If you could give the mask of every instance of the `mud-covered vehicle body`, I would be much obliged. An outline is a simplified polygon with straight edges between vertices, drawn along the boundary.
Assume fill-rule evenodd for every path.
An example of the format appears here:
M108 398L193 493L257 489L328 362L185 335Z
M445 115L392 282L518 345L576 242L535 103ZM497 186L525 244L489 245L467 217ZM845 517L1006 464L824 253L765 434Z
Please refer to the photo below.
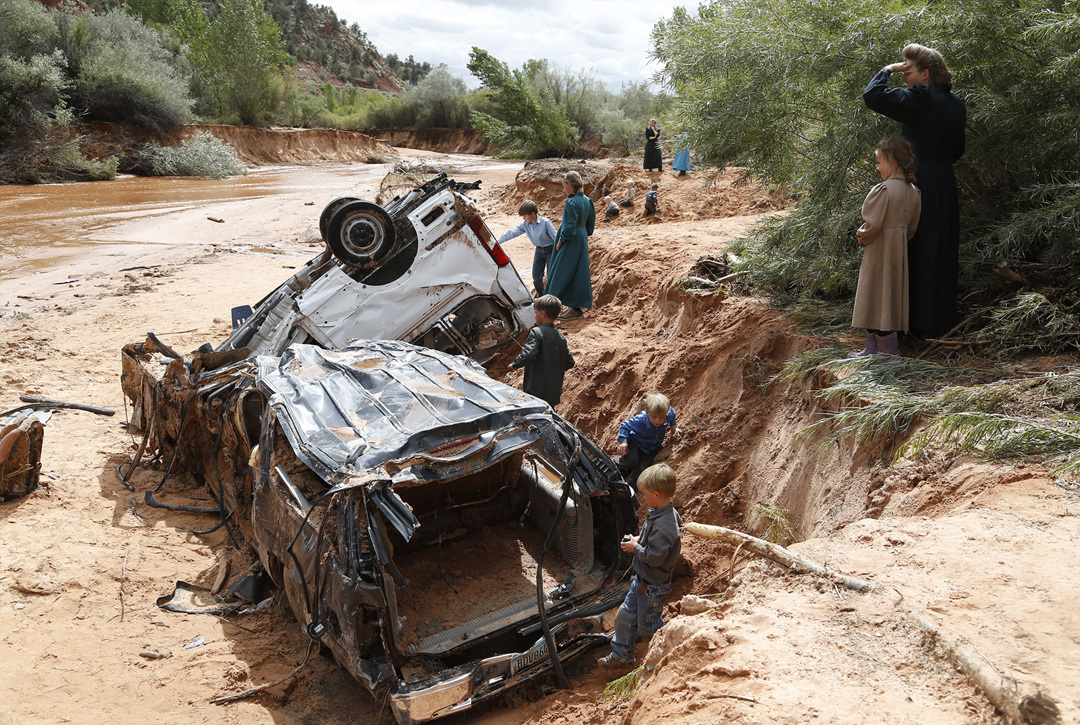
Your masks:
M152 339L124 347L124 391L135 404L135 422L147 431L145 448L202 478L219 502L221 517L235 537L251 544L273 579L283 587L300 625L372 692L387 695L399 723L422 722L457 712L547 673L555 666L547 654L554 643L560 666L610 637L602 615L620 603L630 559L619 547L620 535L636 528L636 499L608 457L542 401L489 378L473 360L395 341L360 341L339 351L297 343L279 355L235 360L229 351L198 353L186 360Z
M329 203L320 217L320 230L329 249L260 301L252 313L217 350L247 349L253 355L278 355L292 343L309 343L336 350L354 339L399 339L436 349L470 356L482 362L534 323L531 294L477 213L474 202L464 193L469 187L440 174L382 207L350 196Z

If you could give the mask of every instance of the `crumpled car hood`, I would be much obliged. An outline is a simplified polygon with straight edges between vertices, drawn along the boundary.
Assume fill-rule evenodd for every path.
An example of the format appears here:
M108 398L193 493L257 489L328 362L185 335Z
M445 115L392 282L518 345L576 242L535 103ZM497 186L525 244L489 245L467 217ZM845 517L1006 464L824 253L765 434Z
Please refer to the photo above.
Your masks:
M548 411L547 403L487 377L482 368L472 360L396 341L358 341L343 350L328 350L312 345L292 344L281 357L257 357L256 382L266 395L293 448L306 464L335 486L351 476L368 477L387 463L418 456L417 462L443 460L430 453L452 441L479 435L478 446L485 443L483 434L500 431L491 441L486 460L496 459L501 451L516 449L537 439L537 433L521 425L527 416ZM411 468L408 478L424 478L423 469Z

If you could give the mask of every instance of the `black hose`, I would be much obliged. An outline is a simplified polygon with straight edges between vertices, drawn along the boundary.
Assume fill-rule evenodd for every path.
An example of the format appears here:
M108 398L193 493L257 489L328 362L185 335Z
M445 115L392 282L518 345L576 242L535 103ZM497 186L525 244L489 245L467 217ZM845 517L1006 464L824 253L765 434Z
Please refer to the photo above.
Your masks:
M569 462L566 476L563 482L563 490L553 523L548 533L537 563L536 585L537 591L537 603L544 637L552 663L552 667L561 689L570 689L570 685L557 655L556 643L552 634L544 607L543 572L543 563L546 553L550 547L562 518L565 506L573 484L573 474L579 460L581 451L580 442L577 436L571 436L575 446L573 452L569 457Z

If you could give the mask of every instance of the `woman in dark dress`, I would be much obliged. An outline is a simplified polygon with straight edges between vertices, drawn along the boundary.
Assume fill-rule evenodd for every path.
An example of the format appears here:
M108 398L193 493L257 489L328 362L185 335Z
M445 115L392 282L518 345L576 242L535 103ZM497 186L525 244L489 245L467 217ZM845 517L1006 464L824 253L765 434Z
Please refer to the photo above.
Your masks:
M588 237L593 233L595 225L595 208L591 199L583 194L583 182L579 172L571 171L565 174L563 187L567 197L557 235L555 248L548 271L547 294L556 296L567 308L558 319L578 319L583 317L582 308L592 308L593 301L588 250Z
M658 141L659 137L659 132L656 126L656 119L654 118L649 120L649 124L645 130L645 147L643 168L647 171L653 170L662 171L662 159Z
M963 155L965 143L966 108L963 100L951 92L952 76L939 51L912 43L902 50L905 61L889 65L877 72L863 93L864 102L872 110L903 124L902 135L911 142L918 160L915 184L921 190L922 210L917 232L908 244L910 329L923 331L944 329L954 325L956 312L959 236L959 207L953 165ZM889 75L901 71L905 88L887 89Z

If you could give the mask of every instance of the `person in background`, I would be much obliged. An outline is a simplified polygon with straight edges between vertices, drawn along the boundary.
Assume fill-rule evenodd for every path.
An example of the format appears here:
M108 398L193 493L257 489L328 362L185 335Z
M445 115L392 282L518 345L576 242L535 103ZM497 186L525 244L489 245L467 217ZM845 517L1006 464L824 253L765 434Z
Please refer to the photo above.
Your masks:
M621 211L619 205L614 202L610 196L605 196L604 201L606 202L605 215L605 219L610 219L619 215Z
M659 217L658 206L658 194L659 184L654 182L651 187L650 191L646 194L645 201L645 216L655 215Z
M619 201L619 205L623 207L633 207L636 193L636 190L633 184L630 184L624 198Z
M645 409L620 424L617 436L618 452L619 457L615 462L627 483L633 486L642 470L650 466L663 446L666 434L670 430L673 436L677 435L676 422L676 414L667 397L658 392L651 392L644 397Z
M672 166L673 170L678 171L678 176L685 176L690 170L690 159L688 142L685 134L679 136L677 146L676 153L674 157Z
M593 233L595 224L595 209L593 203L582 191L583 183L580 174L573 170L564 175L564 191L568 197L564 206L562 219L556 237L555 251L550 264L547 292L559 298L568 308L558 319L578 319L583 317L583 309L592 307L593 299L588 252L588 237Z
M870 191L862 207L863 223L857 232L858 242L864 249L856 293L852 326L866 329L866 346L856 357L879 353L899 356L897 331L909 329L908 266L907 245L919 226L921 203L919 190L913 185L916 160L909 142L900 136L881 141L876 150L877 169L883 181Z
M662 158L659 143L659 131L656 127L656 118L651 118L645 130L645 142L644 161L643 166L646 171L651 171L655 168L658 171L662 171Z
M539 215L536 203L531 200L526 200L519 206L518 214L524 219L519 225L501 235L497 241L503 243L524 233L535 247L532 269L532 277L536 298L545 295L545 274L549 273L550 261L556 241L556 230L547 218Z
M902 49L903 61L891 64L878 71L862 94L867 108L903 124L902 134L911 144L918 161L915 171L916 183L921 192L922 208L918 230L908 245L910 324L912 330L928 331L944 329L954 325L956 314L959 243L959 205L953 165L965 152L966 105L952 90L952 76L940 52L917 44L909 44ZM900 72L905 87L888 89L888 79L893 72Z
M605 669L619 670L636 667L634 648L639 636L648 641L663 625L662 613L664 600L670 591L673 571L681 553L681 518L671 503L677 488L676 475L667 463L659 463L644 470L637 481L637 487L650 511L638 536L625 536L621 545L622 550L633 555L633 575L629 590L615 617L615 628L610 654L598 660L598 664Z
M522 352L510 365L514 368L524 367L523 391L544 400L554 408L560 403L565 371L573 367L576 362L569 351L566 338L553 324L560 313L562 306L560 300L552 295L545 295L538 298L533 304L536 326L531 329Z

